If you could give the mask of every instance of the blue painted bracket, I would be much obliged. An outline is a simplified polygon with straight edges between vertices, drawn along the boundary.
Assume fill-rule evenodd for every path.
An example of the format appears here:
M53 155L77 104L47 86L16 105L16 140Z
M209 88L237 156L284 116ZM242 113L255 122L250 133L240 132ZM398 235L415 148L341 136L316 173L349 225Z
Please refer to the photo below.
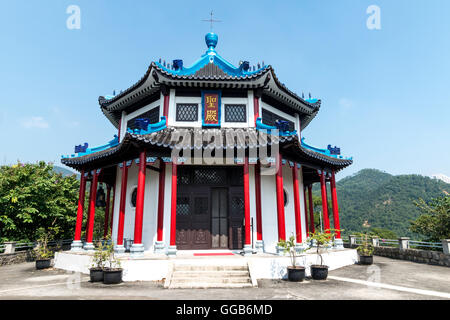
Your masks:
M118 136L116 135L113 136L115 137L106 144L98 147L91 148L87 148L86 147L85 152L79 152L75 154L71 154L70 156L66 156L62 155L61 158L69 158L78 157L82 156L101 151L117 146L119 143Z
M352 157L344 157L340 155L332 154L329 149L322 149L314 147L309 145L304 142L305 138L303 136L301 139L301 143L302 147L325 155L328 156L340 159L344 159L351 160L354 158Z
M274 126L270 126L262 123L262 117L261 119L260 117L256 119L256 129L259 130L267 130L267 133L270 134L272 130L278 130L279 136L289 136L297 134L296 130L292 131L282 131L278 129L278 128Z
M165 116L162 116L160 122L153 124L149 124L145 130L143 129L135 129L133 130L129 128L128 127L127 132L134 134L144 135L159 131L164 129L168 127L166 125L167 121Z

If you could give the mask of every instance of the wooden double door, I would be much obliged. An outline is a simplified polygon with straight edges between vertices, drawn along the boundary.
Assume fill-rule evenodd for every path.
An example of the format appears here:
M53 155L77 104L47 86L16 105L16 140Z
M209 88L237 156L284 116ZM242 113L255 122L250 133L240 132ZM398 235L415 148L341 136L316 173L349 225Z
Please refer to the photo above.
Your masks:
M239 180L229 174L238 174L239 170L222 167L217 168L184 166L180 167L177 190L177 218L176 222L177 228L176 241L177 249L183 250L204 249L242 249L244 241L243 235L244 211L244 204L243 187L238 185Z

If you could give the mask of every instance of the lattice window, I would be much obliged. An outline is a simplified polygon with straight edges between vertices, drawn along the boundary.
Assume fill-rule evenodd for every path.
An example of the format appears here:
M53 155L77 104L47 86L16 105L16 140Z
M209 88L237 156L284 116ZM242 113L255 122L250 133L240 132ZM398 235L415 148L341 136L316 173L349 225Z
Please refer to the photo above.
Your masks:
M246 106L245 104L241 105L227 105L229 104L225 105L225 122L247 122L246 111Z
M190 214L190 198L186 196L178 196L177 199L176 214L180 216L185 216Z
M221 185L226 184L227 179L226 172L225 170L210 169L206 168L204 169L195 169L194 172L194 179L193 183L196 184L204 184L208 185L213 184L219 184Z
M209 197L196 197L194 201L194 211L196 215L200 215L207 214L209 213L208 198Z
M197 121L198 119L198 104L177 104L176 109L176 121Z
M276 126L276 120L283 120L288 122L289 124L289 129L290 131L294 131L295 130L295 126L294 122L287 120L284 118L276 114L265 109L262 109L262 123L271 126Z
M129 128L133 130L137 128L135 121L137 119L149 119L149 123L151 124L158 123L160 120L160 107L158 106L140 115L129 120L128 120L127 124L128 128Z
M187 185L191 184L191 181L190 170L179 170L178 174L177 175L177 182L178 184Z
M230 184L233 185L242 186L243 184L243 168L240 166L236 168L232 168L228 169L228 175L230 180Z
M231 199L231 207L232 213L238 214L243 212L244 210L244 197L240 196L233 196Z

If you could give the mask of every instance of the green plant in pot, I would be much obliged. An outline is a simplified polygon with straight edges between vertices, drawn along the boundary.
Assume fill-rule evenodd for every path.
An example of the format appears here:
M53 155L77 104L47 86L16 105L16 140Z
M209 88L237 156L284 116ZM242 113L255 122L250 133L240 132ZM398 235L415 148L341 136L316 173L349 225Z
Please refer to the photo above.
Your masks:
M316 248L316 252L320 260L320 264L316 265L311 265L311 277L316 280L326 280L328 275L328 266L323 264L323 257L322 255L325 250L332 245L335 234L336 229L328 229L323 232L317 231L313 233L310 232L308 240L315 244Z
M305 268L302 266L298 266L296 262L297 257L297 253L295 249L295 238L292 234L288 241L284 240L280 241L278 244L278 246L284 249L284 253L289 253L289 254L291 261L291 266L287 268L288 280L297 282L302 281L305 277Z
M35 263L36 269L43 269L51 267L51 260L54 256L54 252L48 248L48 244L50 240L51 242L59 231L59 227L54 226L56 218L48 229L42 227L37 230L38 239L37 240L37 244L34 250L35 255L36 259Z
M360 233L359 236L360 236L362 241L361 245L357 247L357 250L359 258L359 263L363 265L369 265L373 264L373 256L374 248L370 238L369 237L367 233Z
M103 269L103 284L119 284L122 280L123 269L121 267L121 263L117 258L114 251L114 244L109 235L106 239L104 247L105 247L106 257Z
M99 282L103 281L103 270L105 262L108 257L108 253L102 241L98 241L96 245L90 268L89 267L90 273L90 281L93 282Z

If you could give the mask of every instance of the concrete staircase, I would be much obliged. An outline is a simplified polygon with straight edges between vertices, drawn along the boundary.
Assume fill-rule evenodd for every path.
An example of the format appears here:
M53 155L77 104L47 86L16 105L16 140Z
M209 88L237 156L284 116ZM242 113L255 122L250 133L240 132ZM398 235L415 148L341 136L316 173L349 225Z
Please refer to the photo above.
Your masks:
M173 266L172 273L170 279L165 286L170 289L181 288L242 288L256 286L252 281L247 264L243 265L205 265L183 264L175 264Z

